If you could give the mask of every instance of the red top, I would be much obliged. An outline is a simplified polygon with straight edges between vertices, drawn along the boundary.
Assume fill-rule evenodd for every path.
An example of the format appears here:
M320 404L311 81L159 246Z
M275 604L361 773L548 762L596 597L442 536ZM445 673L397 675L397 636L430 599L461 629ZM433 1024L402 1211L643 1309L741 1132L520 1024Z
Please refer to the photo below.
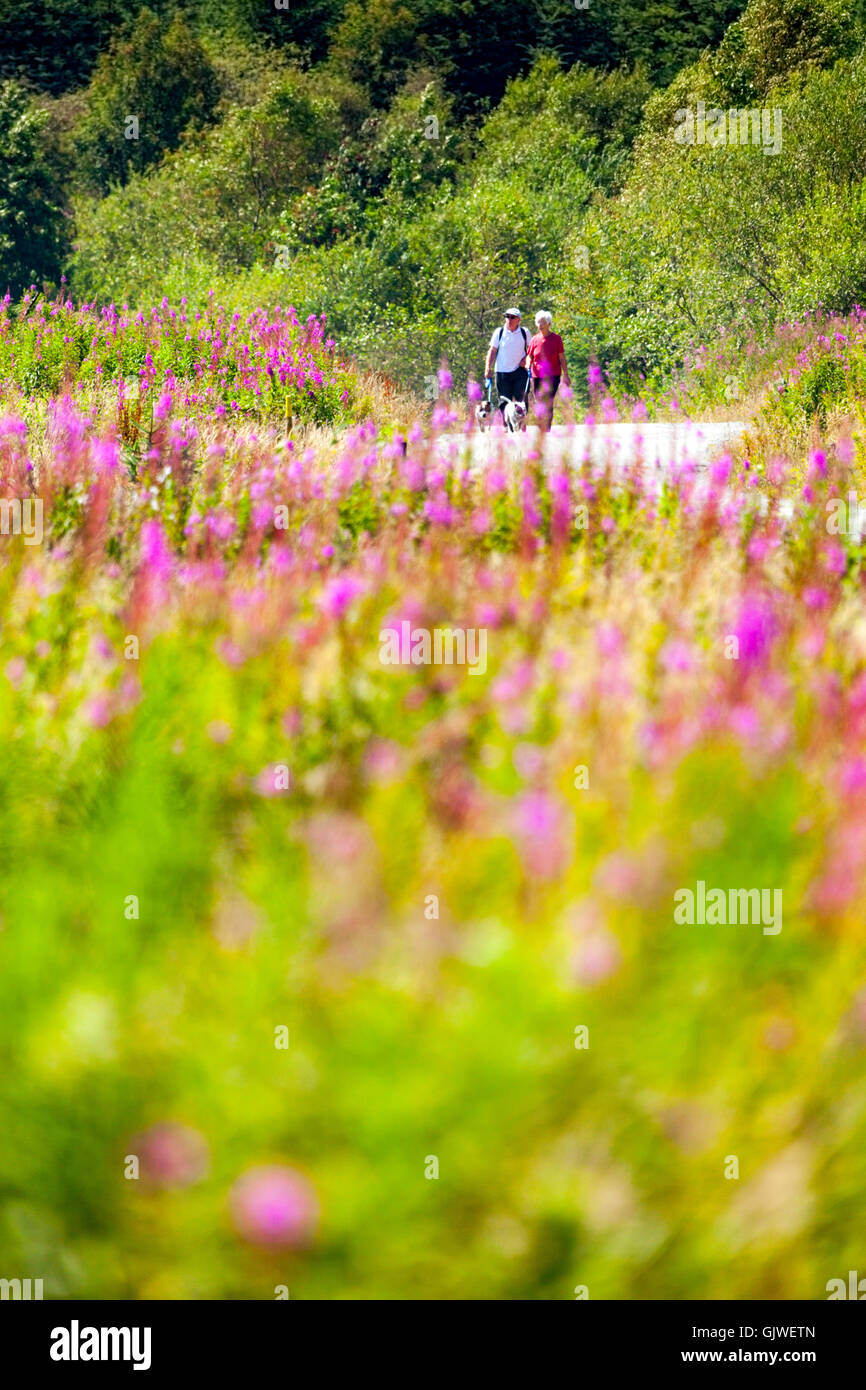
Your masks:
M530 341L527 353L528 363L533 377L548 377L561 375L560 357L564 354L564 346L562 338L552 331L545 336L539 331Z

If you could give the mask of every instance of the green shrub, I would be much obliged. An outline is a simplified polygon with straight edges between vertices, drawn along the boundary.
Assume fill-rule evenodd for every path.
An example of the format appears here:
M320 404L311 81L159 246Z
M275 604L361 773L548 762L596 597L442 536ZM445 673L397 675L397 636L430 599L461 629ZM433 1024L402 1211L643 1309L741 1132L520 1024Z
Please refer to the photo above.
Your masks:
M85 187L102 194L127 181L131 173L140 173L157 163L166 152L176 149L184 132L191 126L199 126L212 119L218 96L217 79L204 50L180 14L165 22L147 8L143 8L128 36L116 36L98 61L88 93L88 109L79 131L79 176Z

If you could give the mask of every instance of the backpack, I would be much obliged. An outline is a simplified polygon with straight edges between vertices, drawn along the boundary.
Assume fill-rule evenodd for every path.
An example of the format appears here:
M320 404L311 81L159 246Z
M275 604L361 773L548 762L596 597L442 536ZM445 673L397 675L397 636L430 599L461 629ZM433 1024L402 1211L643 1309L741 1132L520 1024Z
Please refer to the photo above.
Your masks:
M522 324L520 330L523 336L524 348L524 353L528 349L529 339L529 334L527 329ZM502 336L504 328L500 326L495 344L497 357L498 361L498 354L501 343Z

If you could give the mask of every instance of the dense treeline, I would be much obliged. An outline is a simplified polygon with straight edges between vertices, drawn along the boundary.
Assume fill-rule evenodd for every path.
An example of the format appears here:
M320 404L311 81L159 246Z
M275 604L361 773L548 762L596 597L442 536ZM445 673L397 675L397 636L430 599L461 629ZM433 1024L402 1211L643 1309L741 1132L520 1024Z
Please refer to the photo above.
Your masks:
M477 369L483 341L507 300L554 310L576 367L593 355L624 383L666 378L694 343L753 330L819 305L844 312L866 295L866 111L861 0L770 0L678 6L675 24L668 5L594 0L582 11L570 0L536 0L515 9L491 0L293 1L287 11L252 0L153 2L132 18L109 0L94 4L84 19L70 0L39 6L8 0L0 26L0 154L10 175L0 193L0 284L16 295L32 282L57 283L64 269L75 292L100 301L204 300L212 289L226 304L293 303L301 313L323 312L345 349L424 391L444 354L461 375ZM715 138L683 143L680 112L702 109L765 109L766 134L745 145Z
M287 0L150 0L150 9L165 19L179 14L200 37L266 43L308 65L328 60L354 75L377 103L387 99L415 66L435 66L465 107L500 98L509 79L526 69L538 52L554 53L565 66L578 61L608 67L642 60L661 83L669 82L684 65L717 40L743 7L743 0L680 0L676 4L655 0L526 0L518 6L503 0ZM83 86L112 40L130 27L130 9L120 0L47 0L5 0L0 11L0 77L22 77L55 95Z

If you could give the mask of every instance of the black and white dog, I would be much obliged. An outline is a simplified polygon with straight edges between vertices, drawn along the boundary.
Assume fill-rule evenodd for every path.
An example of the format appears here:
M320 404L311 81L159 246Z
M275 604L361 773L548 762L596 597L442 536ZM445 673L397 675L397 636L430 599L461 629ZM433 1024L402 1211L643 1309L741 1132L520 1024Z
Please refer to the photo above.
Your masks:
M527 407L524 401L518 400L505 399L503 416L506 427L509 432L525 431L527 427Z
M494 420L494 409L490 401L485 399L478 403L475 410L475 418L478 428L483 430L491 427Z

